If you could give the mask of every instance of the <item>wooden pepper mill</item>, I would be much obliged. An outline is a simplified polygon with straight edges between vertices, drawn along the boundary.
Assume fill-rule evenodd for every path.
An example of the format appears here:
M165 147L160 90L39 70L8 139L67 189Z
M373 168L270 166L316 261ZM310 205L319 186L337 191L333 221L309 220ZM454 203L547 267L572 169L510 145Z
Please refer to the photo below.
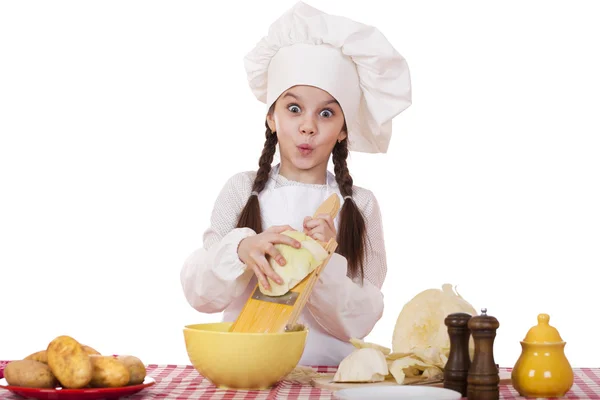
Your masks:
M495 362L493 352L493 345L499 323L496 318L487 315L487 309L483 308L480 316L474 316L469 320L468 325L474 340L474 353L473 360L469 369L467 381L467 394L468 400L499 400L499 369Z
M448 331L450 342L450 349L448 359L444 369L444 387L461 393L462 397L467 397L467 383L468 373L471 362L469 352L469 347L470 333L468 323L472 316L466 313L454 313L448 315L445 319L445 325L448 326Z

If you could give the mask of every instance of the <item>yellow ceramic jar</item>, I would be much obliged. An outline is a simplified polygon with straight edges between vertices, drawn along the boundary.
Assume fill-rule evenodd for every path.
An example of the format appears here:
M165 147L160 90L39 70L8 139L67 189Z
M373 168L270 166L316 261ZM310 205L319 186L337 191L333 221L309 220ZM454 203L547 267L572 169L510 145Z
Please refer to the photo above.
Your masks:
M565 343L555 327L549 325L549 314L538 314L538 324L530 329L521 344L522 352L512 371L512 385L522 397L562 397L569 391L573 384L574 377L572 368L564 352Z

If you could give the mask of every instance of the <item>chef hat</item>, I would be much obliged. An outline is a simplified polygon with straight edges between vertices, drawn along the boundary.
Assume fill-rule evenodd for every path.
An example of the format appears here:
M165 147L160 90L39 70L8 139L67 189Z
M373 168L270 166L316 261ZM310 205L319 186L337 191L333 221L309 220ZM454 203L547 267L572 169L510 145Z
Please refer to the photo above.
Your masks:
M298 2L271 25L267 36L262 38L251 52L244 59L249 84L254 95L269 108L283 92L296 85L311 85L326 91L338 101L344 113L348 130L349 150L368 153L387 153L392 131L392 119L411 105L411 86L409 70L406 61L393 47L380 31L373 27L356 22L344 17L329 15L302 2Z

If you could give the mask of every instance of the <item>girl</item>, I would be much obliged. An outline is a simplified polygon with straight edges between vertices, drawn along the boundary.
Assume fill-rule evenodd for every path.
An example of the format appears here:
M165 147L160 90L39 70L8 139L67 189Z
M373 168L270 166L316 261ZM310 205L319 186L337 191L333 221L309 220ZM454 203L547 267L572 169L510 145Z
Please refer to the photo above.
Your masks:
M377 200L371 191L354 185L346 163L348 150L386 153L391 131L391 119L411 104L410 78L405 61L376 29L344 18L326 14L300 2L272 24L267 36L246 56L245 63L250 85L257 98L267 104L265 141L258 170L238 173L226 182L216 200L211 218L211 225L204 233L203 246L189 256L181 270L181 281L186 299L193 308L202 313L224 312L224 321L234 321L259 279L268 288L267 277L281 283L267 261L270 256L282 265L287 262L273 246L278 243L300 246L295 240L280 233L289 229L301 230L317 240L326 241L335 236L339 246L315 285L299 321L310 329L301 365L338 365L353 349L349 338L364 338L382 316L384 305L381 290L387 271L386 256L380 211ZM312 219L313 212L332 193L338 194L343 205L335 221L325 214ZM273 156L279 148L281 162L272 167ZM334 174L326 170L331 157L334 165Z

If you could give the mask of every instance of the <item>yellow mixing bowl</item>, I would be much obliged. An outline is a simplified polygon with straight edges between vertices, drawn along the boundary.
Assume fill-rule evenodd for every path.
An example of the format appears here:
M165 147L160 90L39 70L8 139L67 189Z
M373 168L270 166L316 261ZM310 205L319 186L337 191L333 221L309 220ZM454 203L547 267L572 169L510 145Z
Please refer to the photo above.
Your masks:
M263 390L271 387L291 372L296 366L300 360L305 347L308 330L296 331L281 333L248 333L228 332L231 323L216 323L195 324L185 326L183 332L188 356L192 364L200 374L220 388Z

